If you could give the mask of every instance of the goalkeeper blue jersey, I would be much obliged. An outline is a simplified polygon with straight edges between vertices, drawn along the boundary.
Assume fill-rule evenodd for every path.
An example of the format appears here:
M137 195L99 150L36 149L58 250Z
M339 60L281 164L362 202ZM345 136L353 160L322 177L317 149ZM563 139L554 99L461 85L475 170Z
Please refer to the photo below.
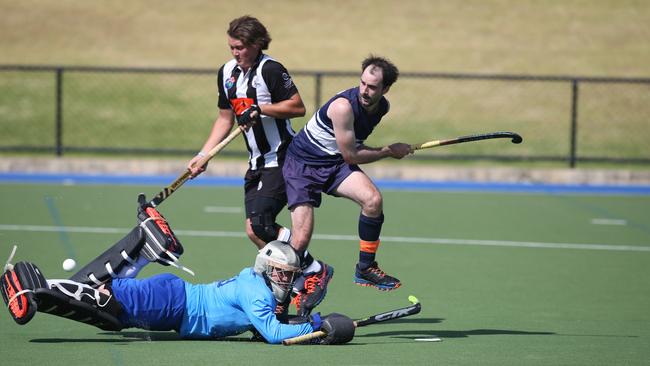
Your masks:
M290 325L280 323L274 313L276 301L264 279L250 268L246 268L233 278L208 284L193 285L172 274L160 274L145 279L117 278L112 281L112 293L123 307L119 318L125 328L134 327L153 330L176 330L182 337L195 339L220 338L243 333L254 328L270 343L279 343L284 339L310 333L314 331L310 323Z
M306 334L315 331L309 323L294 325L280 323L274 313L276 301L264 279L251 268L246 268L233 278L206 284L195 285L186 283L185 287L186 297L186 309L180 329L180 335L185 338L219 338L227 336L240 334L254 328L270 343L280 343L284 339Z

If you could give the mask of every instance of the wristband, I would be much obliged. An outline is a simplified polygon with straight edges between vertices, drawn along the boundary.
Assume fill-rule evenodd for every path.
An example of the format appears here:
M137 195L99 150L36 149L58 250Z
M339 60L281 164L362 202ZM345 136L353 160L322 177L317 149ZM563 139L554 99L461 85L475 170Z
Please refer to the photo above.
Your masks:
M320 330L322 323L321 317L319 312L316 313L311 315L310 316L310 322L312 326L314 331L316 331Z
M200 158L207 156L204 152L200 151L195 155L200 157L202 157Z

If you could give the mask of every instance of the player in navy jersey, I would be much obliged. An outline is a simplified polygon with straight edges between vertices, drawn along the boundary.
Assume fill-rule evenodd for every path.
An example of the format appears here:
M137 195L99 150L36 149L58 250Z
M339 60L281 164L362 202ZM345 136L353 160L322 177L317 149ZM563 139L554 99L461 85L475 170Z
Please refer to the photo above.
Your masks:
M361 211L358 223L360 246L359 260L356 266L354 282L360 285L376 287L381 290L393 290L402 285L398 279L388 275L380 269L375 259L380 240L381 227L384 219L381 194L370 178L357 166L387 158L400 159L414 152L409 144L397 143L377 148L367 146L363 143L389 110L389 102L384 96L397 79L399 71L388 59L372 56L362 61L362 72L359 86L341 92L333 97L315 113L290 144L283 169L292 224L292 246L305 257L305 261L311 264L305 270L306 282L311 284L310 291L304 291L294 299L302 310L298 313L309 313L315 304L319 303L325 295L328 281L317 281L316 286L309 281L308 273L321 271L321 263L313 260L307 250L314 227L314 208L320 206L322 193L349 199L360 205Z
M258 248L275 239L290 241L290 230L276 223L276 217L286 204L286 194L281 170L285 157L287 147L295 133L291 125L290 118L305 116L305 107L297 88L285 66L262 52L268 48L271 38L265 26L256 18L249 16L243 16L231 21L227 31L228 43L233 59L220 67L218 74L218 116L214 123L210 134L199 153L188 164L194 178L207 168L194 165L202 156L225 138L236 122L242 125L247 125L254 120L254 125L245 131L245 141L249 156L249 168L245 175L244 189L246 218L245 225L248 237Z

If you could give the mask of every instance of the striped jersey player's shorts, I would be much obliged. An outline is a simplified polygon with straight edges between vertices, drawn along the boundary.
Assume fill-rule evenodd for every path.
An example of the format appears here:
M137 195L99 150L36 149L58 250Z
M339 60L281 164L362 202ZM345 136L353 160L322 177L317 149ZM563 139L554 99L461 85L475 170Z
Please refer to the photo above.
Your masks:
M255 207L255 201L262 197L272 199L280 203L274 215L277 215L284 206L287 200L285 190L285 186L281 168L276 167L265 168L254 170L249 169L244 176L245 181L244 185L245 197L246 217L251 217L253 208Z
M291 209L299 204L307 203L315 207L319 207L322 200L322 193L324 193L335 196L334 190L354 171L363 171L356 165L351 165L344 162L321 166L304 164L295 160L290 154L287 154L283 167L283 174L285 182L288 202L288 208Z
M172 274L160 274L145 279L117 278L112 281L112 293L121 305L123 309L118 319L127 327L134 327L152 330L179 330L185 310L186 304L185 281Z

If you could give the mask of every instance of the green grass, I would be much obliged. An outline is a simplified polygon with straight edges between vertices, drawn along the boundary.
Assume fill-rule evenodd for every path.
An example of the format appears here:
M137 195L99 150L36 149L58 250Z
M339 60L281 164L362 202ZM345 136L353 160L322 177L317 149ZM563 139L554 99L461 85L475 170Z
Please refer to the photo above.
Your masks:
M131 66L217 67L229 57L225 36L229 20L244 14L252 14L264 21L273 38L269 52L283 61L289 69L356 70L361 59L372 51L389 56L405 71L529 73L534 74L569 74L603 76L650 76L650 66L646 61L650 55L650 4L641 0L581 0L540 2L532 0L452 1L409 0L397 3L389 0L329 0L317 2L282 0L272 2L255 0L244 3L226 3L222 1L189 0L184 3L116 0L109 4L69 0L53 3L40 0L13 1L1 0L0 5L3 20L0 24L0 63L37 63Z
M214 88L214 76L157 75L119 74L99 74L73 73L65 80L65 143L74 146L105 147L149 147L186 148L205 138L211 127L214 114L215 95L203 92ZM110 136L110 143L106 141L106 136Z
M548 2L503 0L450 2L415 0L397 3L386 0L300 2L284 0L271 3L255 0L241 4L196 0L180 3L152 4L148 1L114 1L108 4L70 0L57 2L0 0L0 64L60 64L64 65L198 67L216 69L230 58L224 34L228 21L247 12L258 16L268 27L274 39L268 52L291 70L358 70L360 60L371 52L389 56L404 72L454 72L556 75L649 77L650 3L636 0L616 0ZM398 141L413 143L430 139L501 130L514 130L525 136L525 144L515 147L502 144L471 144L422 154L548 155L565 156L570 152L571 89L568 83L423 80L401 78L388 95L393 109L369 142L378 146ZM200 149L216 115L215 75L157 75L72 73L64 75L63 144L78 147L127 147ZM578 117L578 156L622 158L650 158L648 85L581 84ZM0 76L0 133L3 145L54 145L54 74L2 72ZM313 78L294 78L307 105L307 117L293 120L297 130L316 109ZM324 78L321 103L336 92L357 84L356 78ZM243 153L241 142L227 149Z
M352 285L353 266L359 250L355 238L358 207L345 200L327 198L316 212L316 235L310 247L313 254L337 268L326 299L319 308L322 313L341 312L355 318L407 305L407 295L414 294L422 301L423 311L417 316L359 329L353 343L338 347L285 347L236 341L179 341L172 332L148 332L134 329L114 334L41 313L25 326L15 325L6 311L0 314L0 357L18 364L41 364L55 358L69 364L87 364L89 359L101 365L148 364L172 363L197 364L216 359L221 364L291 363L370 365L418 364L473 365L536 365L565 364L580 365L645 364L650 356L647 346L650 336L650 301L646 281L650 272L650 252L439 244L421 242L423 238L463 242L478 241L591 244L647 247L650 240L650 199L646 196L615 196L384 191L386 219L378 258L384 269L402 279L404 287L388 294ZM68 276L61 268L62 259L72 256L81 264L93 258L129 230L135 221L135 197L138 192L156 193L160 187L142 186L73 186L1 184L0 197L4 209L0 214L0 251L8 254L13 243L19 245L16 259L36 262L50 279ZM144 269L144 276L169 270L192 282L207 282L231 276L242 267L251 265L255 251L243 234L242 214L214 214L203 212L206 206L242 207L241 189L187 186L160 207L186 248L182 262L197 272L196 277L155 264ZM83 233L73 228L119 228L117 233L103 234ZM626 225L593 225L594 218L626 220ZM441 336L442 343L414 342L414 337ZM34 231L25 225L46 226L54 231ZM72 229L63 234L57 231L58 224ZM326 235L344 235L338 240L327 239ZM21 225L17 230L8 230L5 225ZM285 211L279 221L289 222ZM197 235L196 230L213 236Z
M524 136L525 143L517 146L498 142L468 144L419 153L426 155L447 155L472 154L533 156L546 155L566 157L570 150L570 89L568 83L418 80L404 78L388 95L393 109L367 143L378 146L400 141L411 143L483 132L513 130ZM216 114L214 84L214 75L101 74L70 72L63 75L63 145L70 147L95 147L199 149L207 135ZM648 158L650 153L647 117L650 113L647 87L642 85L608 86L584 84L581 89L578 117L578 152L580 156L624 158ZM9 92L0 96L0 132L7 137L3 142L4 146L34 145L39 146L53 146L55 120L53 74L29 73L23 75L2 73L0 78ZM313 80L307 77L296 78L310 113L315 109ZM326 79L323 86L323 95L328 96L356 82L354 78ZM234 143L227 150L244 153L244 143ZM297 131L306 121L306 117L293 120Z

